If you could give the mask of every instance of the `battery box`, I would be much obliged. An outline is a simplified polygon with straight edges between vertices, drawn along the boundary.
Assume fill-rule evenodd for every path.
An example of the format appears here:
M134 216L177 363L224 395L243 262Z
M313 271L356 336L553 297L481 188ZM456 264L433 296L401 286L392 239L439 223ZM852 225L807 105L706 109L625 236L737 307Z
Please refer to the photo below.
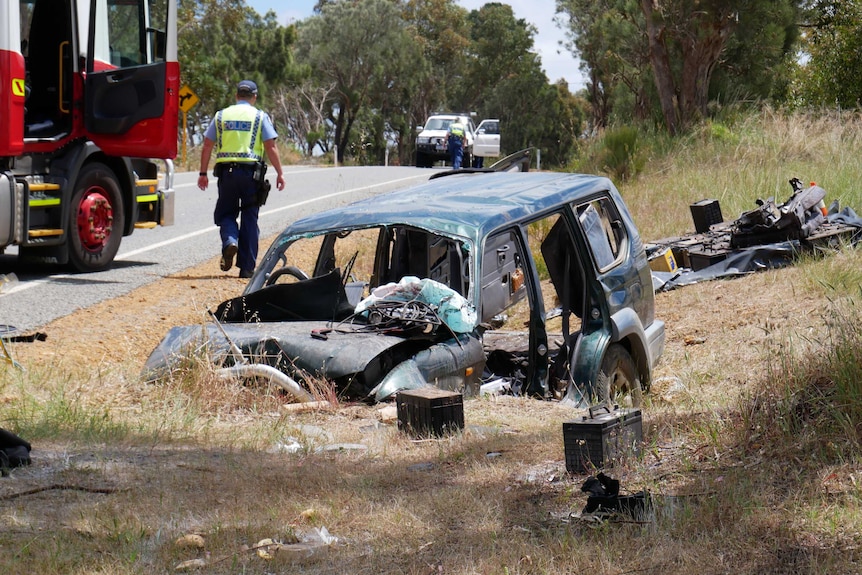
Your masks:
M639 456L641 452L642 436L642 418L640 409L621 409L616 406L612 410L607 406L590 407L589 415L576 420L567 421L563 423L566 470L572 473L582 473L610 466L625 458Z
M717 252L690 251L689 254L690 268L694 271L698 271L725 260L727 257L727 253Z
M712 199L704 199L690 205L690 209L695 227L697 233L705 233L709 231L711 225L717 224L723 222L723 218L718 200Z
M649 266L652 271L669 272L676 272L678 269L677 262L671 249L665 248L649 259Z
M398 428L413 436L440 436L445 434L462 430L464 426L464 415L462 394L429 386L422 388L398 392L396 396Z

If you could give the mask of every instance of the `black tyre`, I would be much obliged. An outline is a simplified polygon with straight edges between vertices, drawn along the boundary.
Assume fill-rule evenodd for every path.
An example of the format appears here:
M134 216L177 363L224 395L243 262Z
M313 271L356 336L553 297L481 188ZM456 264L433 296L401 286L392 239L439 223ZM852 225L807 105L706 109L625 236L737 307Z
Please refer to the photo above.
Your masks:
M108 167L100 163L92 163L85 166L79 174L71 200L71 207L67 228L69 243L69 263L76 271L87 272L97 271L107 268L112 262L118 251L123 233L124 217L124 208L119 185L115 175Z
M420 167L424 168L426 167L430 167L430 161L427 155L423 153L417 152L416 155L416 164L415 162L416 167Z
M634 361L628 351L622 345L614 343L609 346L603 358L597 388L597 398L599 403L609 402L624 407L640 407L643 400L643 392L637 368Z

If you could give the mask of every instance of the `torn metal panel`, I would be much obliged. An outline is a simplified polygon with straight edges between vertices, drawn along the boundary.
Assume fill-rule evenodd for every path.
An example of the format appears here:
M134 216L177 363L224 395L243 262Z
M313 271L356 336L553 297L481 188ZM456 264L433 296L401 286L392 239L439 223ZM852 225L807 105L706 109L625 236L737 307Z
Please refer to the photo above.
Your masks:
M238 362L231 355L229 341L238 347L248 362L269 365L281 369L299 379L318 377L339 382L356 394L367 395L396 366L412 358L423 378L423 384L439 382L460 390L478 392L478 378L485 360L481 344L475 336L464 335L437 343L427 339L406 339L401 336L352 328L348 323L340 326L324 322L259 323L223 324L221 330L214 322L203 326L174 327L147 360L144 369L144 379L150 381L165 377L182 365L187 365L189 355L199 349L218 366L230 366ZM475 378L459 374L455 368L461 365L474 366ZM327 330L325 338L315 337L322 330Z

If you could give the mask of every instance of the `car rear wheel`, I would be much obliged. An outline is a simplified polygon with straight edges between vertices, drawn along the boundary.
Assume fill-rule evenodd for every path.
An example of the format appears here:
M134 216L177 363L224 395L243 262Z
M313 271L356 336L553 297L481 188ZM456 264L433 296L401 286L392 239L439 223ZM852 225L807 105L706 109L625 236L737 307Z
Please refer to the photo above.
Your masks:
M597 398L600 403L606 403L616 404L622 407L640 407L643 400L643 392L637 368L633 359L629 353L622 345L615 343L609 346L603 358L597 386Z

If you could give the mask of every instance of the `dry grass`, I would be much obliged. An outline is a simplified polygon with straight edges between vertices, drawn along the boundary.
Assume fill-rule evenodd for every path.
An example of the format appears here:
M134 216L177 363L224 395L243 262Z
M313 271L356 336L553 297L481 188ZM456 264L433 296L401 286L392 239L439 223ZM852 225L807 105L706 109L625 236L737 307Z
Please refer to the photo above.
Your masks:
M851 408L862 391L854 388L857 340L860 253L848 248L833 256L734 280L709 282L657 295L657 315L668 323L667 346L644 410L644 453L642 459L627 459L607 470L629 493L648 489L655 503L646 518L592 523L577 518L587 499L580 488L587 475L566 472L561 423L580 414L555 403L508 397L466 400L464 433L417 441L398 430L389 407L337 403L309 411L295 411L277 389L218 379L207 366L192 364L168 385L144 385L137 377L144 358L171 325L201 321L204 310L241 291L243 283L215 275L217 260L83 313L105 320L102 342L81 341L74 316L46 325L47 342L13 345L12 352L28 371L0 367L0 423L34 443L33 465L0 480L0 570L10 573L131 574L172 572L185 561L200 560L199 573L518 574L858 573L862 571L860 418ZM668 161L663 180L657 170L623 189L647 238L671 234L661 207L701 199L657 194L683 180L703 198L712 190L697 187L700 170L717 177L731 166L749 180L759 171L781 172L780 153L802 163L808 145L835 151L851 134L819 119L765 118L761 130L784 143L750 141L741 130L736 160L721 159L725 169L685 169ZM267 537L284 545L263 559L253 547ZM325 527L338 541L318 546L318 530ZM722 144L704 158L730 153ZM655 200L652 213L644 197L650 189ZM751 167L743 163L759 153L762 158ZM779 154L758 148L785 146Z

